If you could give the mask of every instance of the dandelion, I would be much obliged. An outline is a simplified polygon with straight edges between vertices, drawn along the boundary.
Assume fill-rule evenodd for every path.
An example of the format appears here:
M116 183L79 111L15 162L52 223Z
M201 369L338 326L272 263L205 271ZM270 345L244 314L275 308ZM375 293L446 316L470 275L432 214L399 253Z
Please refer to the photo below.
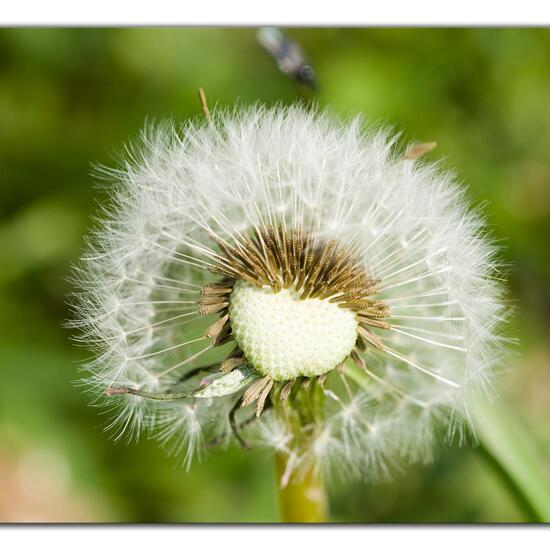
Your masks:
M394 138L385 130L365 129L360 119L342 123L327 112L310 111L297 107L215 112L203 122L189 122L178 128L168 124L145 131L120 168L105 171L118 182L113 193L114 204L95 233L77 275L81 290L76 309L82 339L97 348L96 358L87 366L86 382L97 401L112 407L118 435L149 432L180 453L188 467L193 455L214 444L270 447L280 459L281 485L288 486L323 476L385 478L401 462L429 459L442 426L449 438L466 433L472 396L488 388L493 368L501 359L503 339L498 332L504 316L494 247L487 241L482 217L467 209L464 194L451 175L416 158L433 144L399 153Z

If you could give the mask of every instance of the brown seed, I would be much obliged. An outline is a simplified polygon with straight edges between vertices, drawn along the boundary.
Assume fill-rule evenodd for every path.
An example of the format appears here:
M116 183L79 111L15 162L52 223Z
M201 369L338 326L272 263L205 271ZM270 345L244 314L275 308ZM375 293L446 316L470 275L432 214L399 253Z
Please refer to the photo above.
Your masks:
M204 334L205 337L215 339L220 335L229 319L229 315L226 314L207 328Z
M268 384L271 379L267 376L259 379L252 383L249 387L244 393L242 398L241 407L246 407L257 399L264 388Z
M242 355L240 356L230 357L224 360L220 365L220 371L226 373L241 365L246 364L246 359Z
M274 381L270 379L261 392L258 397L255 413L256 413L256 418L260 416L265 404L266 399L273 386Z
M375 347L381 350L384 350L384 345L381 339L363 327L359 325L358 330L359 335L363 337L364 339Z
M220 312L221 311L226 308L229 304L229 302L221 302L221 303L210 305L206 305L199 308L198 313L201 315L208 315Z
M220 295L229 294L232 290L232 286L226 286L222 284L209 284L201 289L201 295L205 296L214 295Z
M366 369L366 362L360 354L355 350L353 350L350 356L353 362L360 368L364 370Z
M384 329L389 329L391 328L391 324L389 322L362 316L363 315L358 315L358 321L362 324Z
M280 396L281 401L285 401L289 396L292 389L296 381L295 379L286 382L281 391Z

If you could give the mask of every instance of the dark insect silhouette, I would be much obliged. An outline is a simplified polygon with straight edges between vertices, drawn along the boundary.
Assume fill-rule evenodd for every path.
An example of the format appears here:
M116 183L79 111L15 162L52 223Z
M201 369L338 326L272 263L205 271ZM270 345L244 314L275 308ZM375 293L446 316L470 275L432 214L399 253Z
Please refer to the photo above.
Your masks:
M315 76L315 72L300 46L279 29L272 27L268 27L259 29L257 35L258 41L263 47L275 60L280 71L286 75L307 86L312 89L316 88Z

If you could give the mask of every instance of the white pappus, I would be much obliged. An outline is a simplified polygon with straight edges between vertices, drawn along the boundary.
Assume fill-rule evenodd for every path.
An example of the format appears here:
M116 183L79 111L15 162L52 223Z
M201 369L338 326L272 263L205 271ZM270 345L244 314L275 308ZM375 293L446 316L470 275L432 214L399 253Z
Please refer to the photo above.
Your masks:
M149 432L183 455L185 464L209 446L238 440L243 446L267 446L288 456L288 469L315 464L325 473L372 479L389 475L393 463L428 459L442 426L447 437L465 433L472 396L489 388L494 367L501 361L505 347L500 328L506 317L495 247L487 240L483 218L468 208L464 193L452 175L422 161L403 158L389 131L365 128L360 118L344 123L327 112L298 107L252 108L215 112L208 120L147 128L120 166L104 173L117 182L112 191L113 204L92 236L76 276L79 287L74 326L81 330L80 338L98 352L87 366L86 385L96 401L115 409L112 425L119 435Z

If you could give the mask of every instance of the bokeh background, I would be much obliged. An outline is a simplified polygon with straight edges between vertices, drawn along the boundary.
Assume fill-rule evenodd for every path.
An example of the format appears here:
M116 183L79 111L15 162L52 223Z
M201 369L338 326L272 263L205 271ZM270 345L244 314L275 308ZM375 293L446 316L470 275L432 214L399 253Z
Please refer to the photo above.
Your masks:
M90 175L91 163L112 164L123 143L134 137L147 120L182 119L201 115L196 89L204 86L211 104L290 103L309 93L282 74L256 40L256 29L0 29L0 521L127 522L264 522L277 520L272 457L258 452L247 453L238 448L213 453L187 472L152 441L116 442L101 428L106 420L76 385L79 366L89 354L71 343L69 331L61 326L69 314L67 303L71 263L77 260L92 214L108 198ZM503 246L502 256L510 265L508 284L516 314L510 330L520 341L502 372L502 392L521 430L537 451L543 477L550 472L550 113L550 29L480 29L289 29L288 34L304 48L318 74L317 101L345 117L361 112L371 121L388 123L410 140L439 142L431 157L456 170L475 204L484 203L490 227ZM476 449L454 447L441 451L433 464L406 468L390 483L375 485L345 484L330 486L332 520L359 522L497 522L530 520L496 469Z

